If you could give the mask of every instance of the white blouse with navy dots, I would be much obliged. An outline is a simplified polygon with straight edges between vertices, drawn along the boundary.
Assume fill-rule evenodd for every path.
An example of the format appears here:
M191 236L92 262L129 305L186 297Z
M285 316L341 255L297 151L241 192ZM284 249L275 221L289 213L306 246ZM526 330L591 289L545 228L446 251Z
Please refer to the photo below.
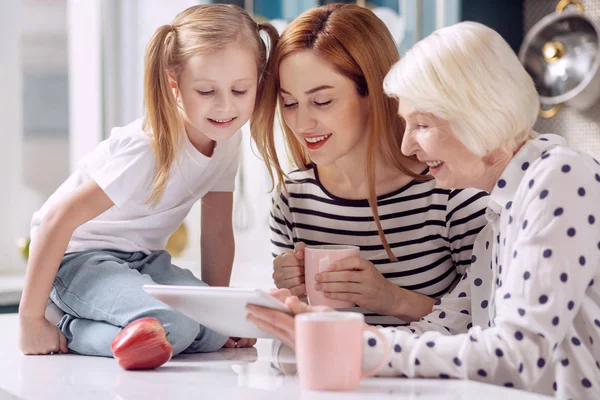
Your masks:
M502 174L491 194L486 216L489 222L475 241L471 266L453 291L438 300L431 314L407 327L382 328L391 346L390 360L379 375L470 379L575 399L600 399L600 163L588 155L580 153L568 147L560 136L544 134L526 143L513 158ZM365 369L374 365L380 360L382 352L381 344L373 335L365 334Z

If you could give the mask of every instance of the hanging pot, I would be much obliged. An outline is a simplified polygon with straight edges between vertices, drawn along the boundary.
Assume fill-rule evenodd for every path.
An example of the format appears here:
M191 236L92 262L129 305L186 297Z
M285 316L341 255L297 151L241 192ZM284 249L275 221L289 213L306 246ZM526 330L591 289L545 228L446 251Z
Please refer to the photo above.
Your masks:
M533 79L538 91L541 105L540 116L544 118L551 118L557 114L564 104L582 110L590 108L600 97L600 56L599 43L600 28L596 23L584 15L584 7L580 0L562 0L557 4L555 12L541 19L527 34L519 52L519 59ZM568 5L573 5L577 8L565 9Z

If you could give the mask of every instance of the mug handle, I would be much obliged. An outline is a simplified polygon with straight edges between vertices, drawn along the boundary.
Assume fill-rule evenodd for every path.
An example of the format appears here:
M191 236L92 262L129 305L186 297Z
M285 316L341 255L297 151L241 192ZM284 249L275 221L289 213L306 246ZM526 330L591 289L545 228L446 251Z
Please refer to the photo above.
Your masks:
M378 336L381 341L383 345L384 353L382 359L378 365L370 370L362 372L361 378L365 378L374 375L384 366L388 359L390 354L389 345L387 340L383 334L378 329L368 326L363 328L363 332L368 330Z

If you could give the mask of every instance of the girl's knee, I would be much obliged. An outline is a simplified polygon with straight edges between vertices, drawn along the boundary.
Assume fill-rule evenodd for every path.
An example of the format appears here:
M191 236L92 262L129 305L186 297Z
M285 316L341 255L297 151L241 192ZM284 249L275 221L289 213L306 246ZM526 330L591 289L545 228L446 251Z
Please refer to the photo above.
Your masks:
M173 355L179 354L190 346L194 341L200 332L200 328L199 324L190 318L173 310L158 310L147 316L156 318L163 326L167 334L168 339L173 348Z

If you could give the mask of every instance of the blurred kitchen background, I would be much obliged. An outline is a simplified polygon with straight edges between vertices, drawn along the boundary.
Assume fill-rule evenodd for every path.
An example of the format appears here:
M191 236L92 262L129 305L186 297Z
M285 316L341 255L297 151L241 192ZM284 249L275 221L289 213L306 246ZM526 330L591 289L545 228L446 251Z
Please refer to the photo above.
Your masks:
M0 287L0 312L15 312L20 294L26 263L30 216L66 178L77 161L109 135L111 127L125 125L142 114L143 55L147 41L158 26L169 22L179 12L191 5L210 2L197 0L3 0L0 4L0 121ZM356 3L372 9L388 26L402 54L416 42L438 28L465 20L480 21L499 31L517 53L525 38L525 34L544 17L555 13L556 0L372 0L368 1L334 1ZM246 126L242 164L238 176L238 190L235 195L234 222L236 234L236 256L231 285L272 287L268 225L270 186L266 169L253 150ZM600 157L600 108L598 104L584 111L567 105L552 118L540 120L537 127L540 131L564 134L571 145ZM253 14L257 20L270 20L280 31L292 19L307 9L333 1L321 0L228 0L219 2L239 5ZM176 264L200 273L199 207L195 207L185 221L186 231L179 231L171 244ZM586 17L597 22L600 18L600 0L583 0L581 6ZM581 12L572 6L567 6L569 12Z

